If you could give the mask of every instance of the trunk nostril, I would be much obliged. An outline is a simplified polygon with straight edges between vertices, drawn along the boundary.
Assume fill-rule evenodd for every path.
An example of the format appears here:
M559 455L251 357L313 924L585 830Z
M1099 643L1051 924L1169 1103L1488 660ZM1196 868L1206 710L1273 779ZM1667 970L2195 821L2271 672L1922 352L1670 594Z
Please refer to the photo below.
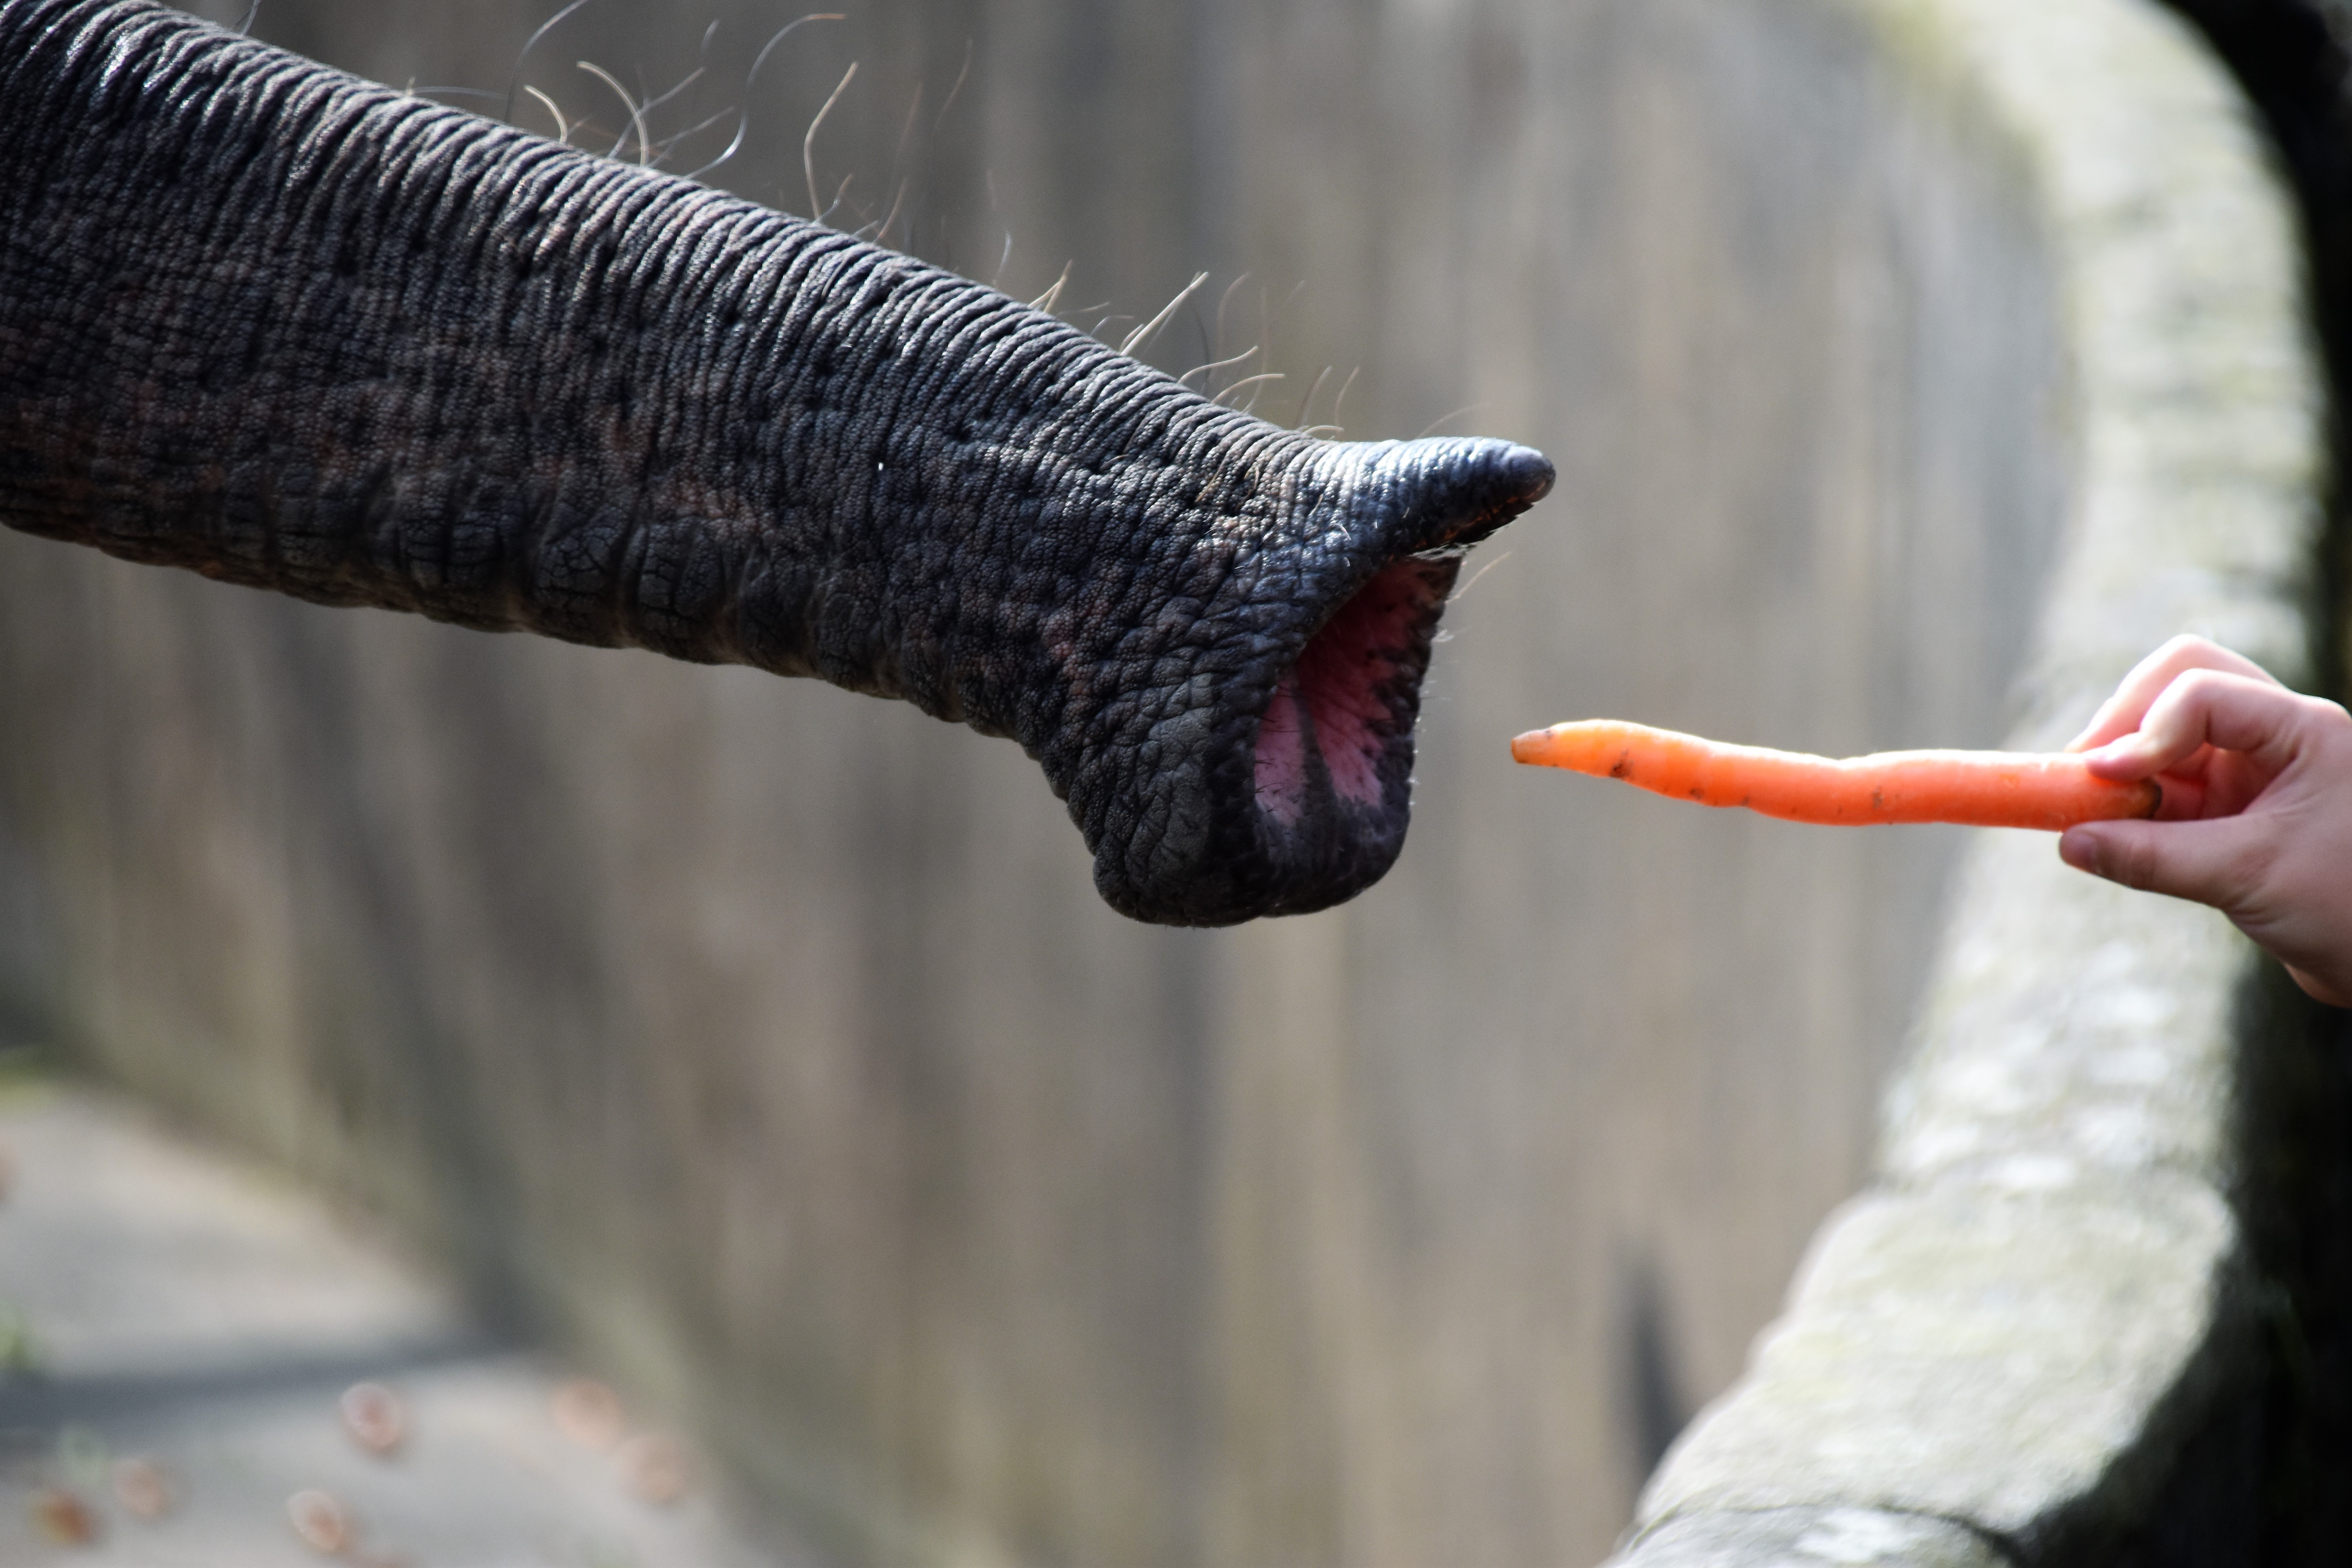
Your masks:
M1307 859L1358 841L1401 834L1408 787L1412 731L1431 639L1456 567L1454 561L1407 558L1381 568L1308 637L1292 667L1282 674L1257 724L1253 766L1255 800L1276 853Z

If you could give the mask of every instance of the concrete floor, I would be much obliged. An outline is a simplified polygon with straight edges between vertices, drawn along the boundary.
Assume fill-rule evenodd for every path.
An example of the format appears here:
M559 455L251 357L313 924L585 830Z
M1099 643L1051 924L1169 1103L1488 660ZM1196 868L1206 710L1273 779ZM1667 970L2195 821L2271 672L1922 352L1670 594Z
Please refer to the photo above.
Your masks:
M274 1568L338 1560L385 1568L782 1568L812 1560L791 1547L752 1547L704 1483L665 1506L642 1500L650 1440L593 1447L560 1431L551 1410L562 1373L476 1331L439 1283L283 1180L164 1130L133 1106L83 1089L43 1082L0 1089L0 1563L174 1568ZM406 1437L388 1458L370 1453L344 1425L340 1396L362 1380L390 1385L405 1406ZM313 1489L334 1499L351 1525L339 1553L306 1542L289 1518L289 1500ZM65 1494L79 1502L93 1538L76 1544L58 1538ZM140 1487L160 1474L171 1500L157 1518L139 1518Z

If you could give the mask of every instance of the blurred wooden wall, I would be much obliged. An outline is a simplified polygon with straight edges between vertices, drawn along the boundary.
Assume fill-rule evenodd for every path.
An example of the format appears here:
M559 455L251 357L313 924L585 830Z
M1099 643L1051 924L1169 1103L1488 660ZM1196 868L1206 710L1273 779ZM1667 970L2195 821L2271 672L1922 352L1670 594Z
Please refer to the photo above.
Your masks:
M658 92L692 68L710 19L709 76L656 113L656 136L746 104L747 151L713 178L805 213L804 132L852 60L860 68L810 144L836 224L893 222L890 238L1031 298L1071 264L1063 305L1145 319L1199 270L1211 280L1147 352L1175 372L1253 347L1258 412L1372 437L1444 426L1531 441L1560 464L1556 496L1479 552L1432 679L1412 837L1394 874L1344 910L1217 934L1140 928L1096 902L1082 847L1033 766L1011 746L821 687L299 605L9 536L0 552L0 873L15 867L0 949L14 995L111 1075L370 1203L464 1268L486 1302L690 1416L751 1488L858 1561L1114 1564L1566 1563L1602 1555L1657 1447L1738 1365L1818 1217L1861 1178L1875 1094L1922 971L1955 838L1940 829L1834 834L1691 810L1508 763L1515 731L1597 713L1832 752L1993 739L2071 467L2053 277L2006 155L1829 0L884 0L795 33L744 95L751 54L794 8L593 0L522 62L599 149L619 138L618 100L576 60ZM471 86L493 113L543 0L263 0L259 35L394 84ZM714 153L731 121L676 151L685 167Z

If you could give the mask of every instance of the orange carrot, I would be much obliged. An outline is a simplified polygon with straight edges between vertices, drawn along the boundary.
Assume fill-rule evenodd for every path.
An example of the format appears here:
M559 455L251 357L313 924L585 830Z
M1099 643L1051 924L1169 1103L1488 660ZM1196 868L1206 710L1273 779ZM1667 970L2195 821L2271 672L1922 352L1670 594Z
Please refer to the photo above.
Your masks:
M1620 779L1649 791L1718 807L1742 806L1773 817L1829 826L1939 822L2057 831L2087 821L2155 816L2162 796L2154 781L2119 783L2094 777L2079 754L1952 751L1896 752L1841 760L1725 743L1623 721L1595 719L1519 734L1511 744L1515 760Z

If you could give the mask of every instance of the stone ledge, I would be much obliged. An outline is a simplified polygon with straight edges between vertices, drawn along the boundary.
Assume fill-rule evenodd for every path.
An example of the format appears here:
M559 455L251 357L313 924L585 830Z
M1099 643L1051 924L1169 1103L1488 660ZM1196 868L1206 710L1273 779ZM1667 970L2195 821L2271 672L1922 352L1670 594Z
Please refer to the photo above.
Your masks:
M1677 1516L1631 1542L1620 1561L1629 1568L1740 1568L1766 1563L1783 1568L2006 1568L2009 1561L1980 1537L1948 1521L1864 1509L1840 1507L1709 1512Z
M2060 1559L2147 1528L2194 1443L2222 1426L2254 1372L2255 1298L2240 1217L2246 991L2261 960L2217 914L2117 889L2064 869L2042 835L1987 833L1969 850L1909 1061L1887 1099L1878 1184L1823 1226L1780 1321L1759 1338L1748 1373L1676 1442L1645 1491L1621 1565L1748 1568L1823 1562L1930 1565ZM2324 476L2320 383L2305 320L2294 221L2240 93L2183 23L2148 0L1843 0L1871 24L1922 112L1956 112L2015 155L2062 276L2081 475L2010 745L2061 746L2134 660L2174 632L2196 629L2246 651L2295 684L2308 681Z
M2246 1356L2244 1336L2221 1328L2248 1322L2246 1268L2231 1211L2201 1183L2160 1173L2126 1186L2021 1194L1958 1181L1926 1193L1872 1193L1847 1205L1824 1228L1795 1286L1788 1314L1759 1341L1748 1375L1673 1449L1644 1499L1649 1517L1809 1505L1958 1519L1997 1539L2036 1546L2059 1536L2116 1534L2132 1526Z
M2046 835L1983 834L1959 868L1955 906L1919 1015L1909 1060L1887 1095L1879 1162L1881 1181L1912 1188L1959 1178L2014 1188L2063 1188L2084 1180L2124 1180L2170 1171L2229 1193L2238 1182L2235 1117L2239 1053L2235 1025L2240 990L2257 962L2250 947L2215 910L2133 893L2064 868Z

